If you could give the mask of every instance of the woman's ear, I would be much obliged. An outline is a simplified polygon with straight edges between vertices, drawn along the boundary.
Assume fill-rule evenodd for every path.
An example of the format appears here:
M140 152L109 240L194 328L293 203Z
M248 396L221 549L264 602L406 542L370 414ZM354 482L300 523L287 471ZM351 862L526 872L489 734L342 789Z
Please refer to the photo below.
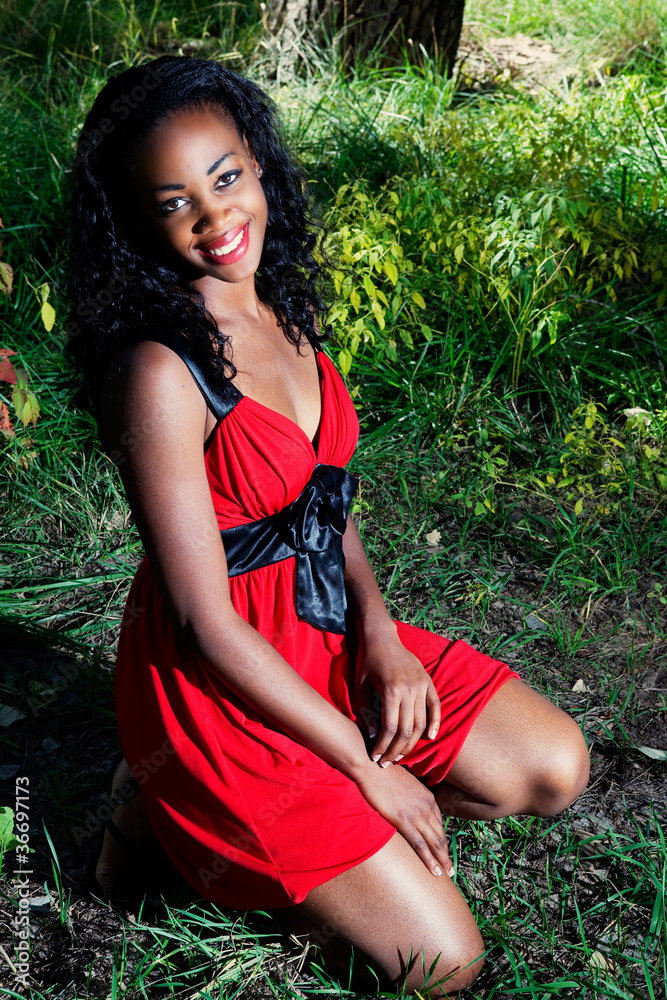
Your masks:
M256 157L250 145L247 140L245 132L243 136L243 141L246 152L252 164L258 179L262 177L263 173L263 170Z

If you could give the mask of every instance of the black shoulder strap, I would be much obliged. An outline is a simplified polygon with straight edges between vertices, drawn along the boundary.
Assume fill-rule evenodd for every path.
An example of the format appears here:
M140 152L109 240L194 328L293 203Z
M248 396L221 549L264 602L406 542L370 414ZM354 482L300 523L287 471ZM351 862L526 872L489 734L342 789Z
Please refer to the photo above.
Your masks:
M322 343L314 336L306 333L306 338L312 348L316 354L322 351Z
M187 342L176 335L160 330L152 330L140 338L144 340L149 340L161 343L176 353L188 367L208 406L219 420L223 420L244 396L230 381L226 381L222 387L212 385L211 380L197 360L193 358L188 350Z

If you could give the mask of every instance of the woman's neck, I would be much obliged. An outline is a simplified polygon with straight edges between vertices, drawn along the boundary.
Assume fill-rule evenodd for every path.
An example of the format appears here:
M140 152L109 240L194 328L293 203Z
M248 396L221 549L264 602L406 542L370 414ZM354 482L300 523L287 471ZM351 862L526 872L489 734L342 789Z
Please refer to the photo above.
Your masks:
M193 283L195 289L204 295L206 307L221 325L225 319L232 321L243 319L252 323L261 321L266 316L266 308L257 295L253 276L244 281L234 284L208 276L199 279Z

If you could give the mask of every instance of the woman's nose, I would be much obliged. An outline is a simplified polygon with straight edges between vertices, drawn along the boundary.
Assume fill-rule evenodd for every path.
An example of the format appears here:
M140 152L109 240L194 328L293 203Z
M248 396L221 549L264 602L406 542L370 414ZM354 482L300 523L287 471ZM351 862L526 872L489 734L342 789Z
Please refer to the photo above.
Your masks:
M232 209L230 205L223 204L222 200L211 200L201 204L198 218L192 230L199 234L209 231L217 231L223 228L230 215Z

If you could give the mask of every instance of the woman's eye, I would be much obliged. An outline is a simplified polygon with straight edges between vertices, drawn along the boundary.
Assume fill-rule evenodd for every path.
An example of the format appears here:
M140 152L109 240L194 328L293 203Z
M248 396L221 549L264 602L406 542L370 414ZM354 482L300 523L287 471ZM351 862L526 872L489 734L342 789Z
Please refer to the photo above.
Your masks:
M181 204L185 203L187 199L180 197L174 197L160 204L158 208L158 212L165 214L171 213L181 207Z
M225 172L219 177L215 185L216 189L227 187L236 180L238 176L242 173L242 169L238 169Z

